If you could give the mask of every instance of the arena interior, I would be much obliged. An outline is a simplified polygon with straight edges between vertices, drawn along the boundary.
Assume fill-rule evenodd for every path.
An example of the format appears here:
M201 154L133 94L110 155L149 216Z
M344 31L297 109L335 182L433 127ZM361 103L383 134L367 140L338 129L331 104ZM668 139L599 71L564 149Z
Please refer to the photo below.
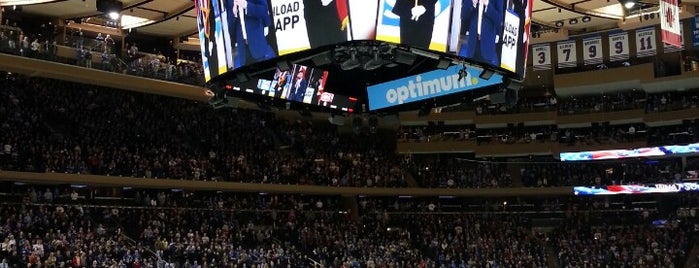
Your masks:
M697 0L415 0L405 19L398 10L403 0L0 0L0 268L31 267L200 268L349 267L542 268L690 268L699 267L699 19ZM384 86L404 78L423 85L433 74L444 75L441 92ZM489 12L501 7L495 43L485 44ZM422 17L434 28L422 46ZM679 43L672 44L672 29L679 29ZM272 20L254 18L260 10ZM464 15L469 7L483 14ZM287 76L295 82L282 85Z

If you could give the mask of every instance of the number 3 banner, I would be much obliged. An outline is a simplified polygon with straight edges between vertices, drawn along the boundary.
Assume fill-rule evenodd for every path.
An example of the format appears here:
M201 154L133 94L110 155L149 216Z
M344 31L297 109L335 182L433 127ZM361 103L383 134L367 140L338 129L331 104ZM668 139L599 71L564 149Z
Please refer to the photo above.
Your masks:
M640 58L641 57L648 57L657 55L656 43L655 28L653 27L641 29L636 30L636 56Z
M624 61L629 59L629 51L628 32L620 32L618 33L613 33L609 35L609 49L610 61Z
M576 44L575 40L571 40L567 41L562 41L557 43L558 68L568 68L577 66L577 61Z
M596 37L583 38L583 60L585 65L592 65L599 64L603 62L603 56L602 43L601 36L594 36Z
M533 70L537 71L540 70L551 70L551 48L549 43L544 43L542 44L538 44L532 45L533 57L532 55L533 61Z

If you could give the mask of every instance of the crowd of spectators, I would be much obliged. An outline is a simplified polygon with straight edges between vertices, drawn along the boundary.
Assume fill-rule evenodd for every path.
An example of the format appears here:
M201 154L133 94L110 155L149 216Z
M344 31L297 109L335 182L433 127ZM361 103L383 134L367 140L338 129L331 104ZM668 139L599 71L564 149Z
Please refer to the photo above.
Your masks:
M0 138L4 147L0 156L0 167L13 170L177 179L238 181L265 183L332 185L339 186L404 186L404 174L399 167L400 161L392 160L394 141L382 142L377 135L363 136L352 133L344 134L328 128L313 127L278 119L270 112L246 110L212 110L205 104L156 96L109 91L88 86L49 80L31 79L14 75L2 76L6 88L0 94L0 117L2 122ZM287 149L278 149L285 146L292 146Z
M205 192L164 192L136 190L128 198L122 195L102 205L95 205L95 197L83 196L86 189L72 189L59 186L40 187L25 185L13 192L4 191L0 215L2 222L0 262L11 267L397 267L550 267L556 260L561 267L603 266L618 267L679 267L685 260L694 239L696 214L680 212L697 207L697 196L690 194L668 196L650 208L640 210L632 207L603 205L586 205L587 200L575 198L568 200L552 197L540 197L529 201L559 204L547 215L549 222L535 215L547 205L516 211L460 208L457 212L446 212L433 200L420 209L410 200L401 203L402 209L392 208L401 200L391 197L382 202L374 198L359 199L358 211L349 211L340 206L339 197L323 197L303 195L243 194ZM480 199L474 202L463 200L464 204L497 201ZM640 196L631 196L635 201L654 200ZM619 197L611 203L622 201L627 197ZM150 195L159 201L148 200Z
M680 158L667 158L669 159L655 160L638 159L594 162L562 162L554 160L524 164L520 170L520 175L523 185L532 187L580 185L597 186L642 183L673 182L680 182L689 178L683 171L683 167Z
M683 267L687 252L690 248L690 235L694 230L692 224L687 224L675 218L659 220L648 218L643 219L640 223L612 224L596 225L582 216L567 218L566 221L553 235L556 242L555 246L560 267ZM606 220L619 220L614 217Z
M204 104L156 96L112 91L84 85L5 74L0 78L6 87L0 94L0 144L0 168L7 170L107 175L114 176L264 183L370 187L407 187L413 179L418 187L472 188L520 186L538 186L593 185L634 182L678 181L686 178L682 165L674 164L671 170L662 171L657 166L625 162L565 163L556 162L528 166L518 175L516 164L464 161L449 157L412 157L394 154L396 133L340 131L337 126L310 120L290 120L278 118L271 112L247 110L212 110ZM517 131L523 142L542 142L549 139L537 134L536 139L528 140L533 129ZM626 165L625 170L617 170L612 177L607 173L610 165ZM469 133L459 137L479 137Z
M461 160L454 158L441 159L437 157L426 157L412 156L412 173L415 178L423 187L446 188L486 188L509 187L513 185L510 177L510 173L505 163L487 162L480 162Z
M202 85L204 81L203 70L200 62L196 59L183 57L179 59L166 56L158 51L151 53L140 52L136 44L130 44L125 51L121 51L113 38L108 34L86 32L81 29L71 29L71 33L66 35L64 40L57 38L56 29L52 24L44 24L35 32L24 32L16 23L12 25L0 25L0 52L46 60L72 64L87 68L95 68L103 70L197 85ZM68 52L69 53L59 53L59 48Z

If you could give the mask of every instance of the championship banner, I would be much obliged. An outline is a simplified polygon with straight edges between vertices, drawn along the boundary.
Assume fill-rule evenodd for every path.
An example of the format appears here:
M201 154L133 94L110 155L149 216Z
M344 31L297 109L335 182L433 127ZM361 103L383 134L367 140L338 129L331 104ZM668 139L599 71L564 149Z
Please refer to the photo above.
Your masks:
M676 46L671 44L665 43L663 43L663 52L666 53L678 52L683 50L685 49L683 35L683 24L684 23L680 22L680 42L681 46L679 47Z
M662 42L680 48L682 47L682 38L681 27L679 19L679 11L678 0L660 0L660 16L662 35Z
M304 4L302 0L270 0L273 20L272 22L274 26L279 56L293 53L311 48L308 36L307 25L305 19L304 8Z
M501 66L502 68L512 72L517 72L517 63L519 43L518 44L520 19L518 15L512 10L508 9L505 15L504 25L504 29L502 37Z
M544 43L542 44L538 44L532 45L533 55L533 70L537 71L540 70L551 70L551 48L550 43Z
M636 32L636 57L646 57L655 56L657 53L656 45L655 28L650 26L649 28L637 29Z
M557 43L558 68L567 68L576 67L577 63L577 53L576 44L575 40L571 40L567 41L562 41Z
M699 15L694 17L691 20L692 25L691 30L692 30L691 34L692 38L692 45L695 47L699 47Z
M585 65L592 65L601 64L603 61L603 56L602 41L601 36L593 36L595 37L583 38L583 59Z
M624 61L629 59L629 49L628 32L620 32L618 33L614 33L609 35L609 53L610 61Z

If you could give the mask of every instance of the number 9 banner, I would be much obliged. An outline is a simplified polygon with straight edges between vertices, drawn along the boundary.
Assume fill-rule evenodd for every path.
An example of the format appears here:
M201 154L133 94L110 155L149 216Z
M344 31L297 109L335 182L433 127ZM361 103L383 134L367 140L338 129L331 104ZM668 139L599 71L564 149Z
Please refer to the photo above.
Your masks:
M596 37L587 38L583 39L583 49L584 47L583 55L584 65L590 65L599 64L603 62L603 52L602 45L601 36L594 36Z
M610 61L624 61L629 59L629 49L628 32L620 32L618 33L614 33L609 35L609 49Z

